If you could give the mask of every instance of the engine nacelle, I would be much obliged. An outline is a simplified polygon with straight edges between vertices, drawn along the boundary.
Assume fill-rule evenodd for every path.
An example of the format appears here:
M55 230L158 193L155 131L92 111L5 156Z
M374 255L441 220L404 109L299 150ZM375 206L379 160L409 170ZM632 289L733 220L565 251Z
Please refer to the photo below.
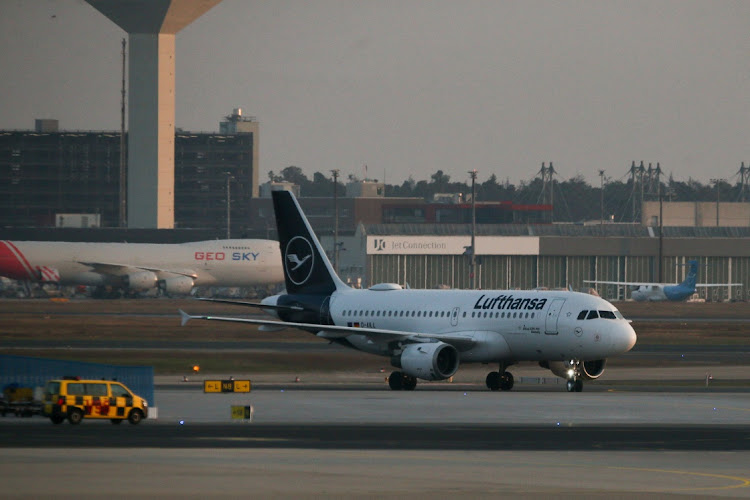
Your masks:
M457 350L451 345L441 342L423 343L411 344L405 347L398 361L400 366L405 374L425 380L444 380L454 375L459 365L459 356Z
M147 271L138 272L126 275L123 278L124 285L132 290L148 290L157 286L158 278L153 272Z
M179 276L165 279L158 282L160 289L164 290L166 293L171 294L186 295L190 293L194 285L194 280L187 276Z
M579 371L579 378L585 380L592 380L601 376L604 371L606 363L606 359L599 360L593 360L580 362L577 366ZM567 379L571 378L568 371L572 369L570 364L566 361L543 361L538 364L542 367L550 369L556 376Z

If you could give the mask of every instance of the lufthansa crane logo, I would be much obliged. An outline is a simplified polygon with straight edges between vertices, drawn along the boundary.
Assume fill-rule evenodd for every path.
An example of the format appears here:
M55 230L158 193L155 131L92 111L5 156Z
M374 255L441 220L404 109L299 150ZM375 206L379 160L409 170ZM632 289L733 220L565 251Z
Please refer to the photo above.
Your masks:
M309 241L305 238L300 236L296 236L289 241L286 247L284 259L285 270L290 280L296 285L303 285L310 277L312 273L314 261L313 247Z

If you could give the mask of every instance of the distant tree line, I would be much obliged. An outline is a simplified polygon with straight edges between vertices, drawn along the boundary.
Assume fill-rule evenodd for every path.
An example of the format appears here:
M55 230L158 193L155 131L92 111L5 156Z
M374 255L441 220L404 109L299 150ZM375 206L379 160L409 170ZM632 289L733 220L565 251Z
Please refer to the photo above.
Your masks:
M632 177L625 180L613 180L605 176L601 177L604 187L590 185L580 175L561 181L556 179L545 183L540 176L528 182L522 181L516 186L507 179L501 182L494 173L480 183L481 171L474 187L477 201L508 201L518 204L553 204L553 221L558 222L580 222L588 220L598 220L603 215L605 219L617 222L629 222L640 221L640 201L658 201L660 192L664 201L714 201L718 199L723 202L750 201L750 189L739 181L733 184L724 179L708 184L703 184L695 180L677 181L670 177L660 182L633 182ZM415 181L411 176L400 185L385 184L386 197L416 197L430 202L436 193L462 194L471 195L471 179L455 182L441 170L437 170L428 180ZM300 186L300 192L302 197L331 197L333 192L333 178L316 171L310 181L298 166L285 167L277 176L272 170L268 174L269 180L291 182ZM356 176L350 174L345 181L339 180L339 195L344 194L344 183L359 180Z

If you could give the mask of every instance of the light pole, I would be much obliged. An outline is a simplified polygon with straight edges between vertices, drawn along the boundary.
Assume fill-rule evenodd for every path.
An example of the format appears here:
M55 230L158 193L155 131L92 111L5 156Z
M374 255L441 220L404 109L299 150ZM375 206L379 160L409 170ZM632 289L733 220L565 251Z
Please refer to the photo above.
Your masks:
M716 226L719 227L720 225L720 217L719 213L720 205L720 183L726 180L722 178L713 178L709 181L715 184L716 188L717 199L716 204Z
M339 173L339 169L332 169L331 172L333 176L333 185L334 207L334 222L333 245L333 264L334 270L338 275L338 255L339 251L338 242L338 213L337 190L337 181Z
M470 289L476 289L476 278L475 274L476 268L475 236L476 232L475 203L475 184L477 173L476 169L468 172L471 177L472 183L472 216L471 237L470 270Z
M599 202L599 225L602 226L604 225L604 170L599 170L599 181L601 185L601 194Z
M227 234L226 238L229 239L231 238L231 202L230 183L234 178L230 172L225 172L226 178L226 206Z
M663 256L663 196L661 188L661 183L659 183L658 188L659 210L659 243L658 266L658 280L660 283L663 282L662 262Z

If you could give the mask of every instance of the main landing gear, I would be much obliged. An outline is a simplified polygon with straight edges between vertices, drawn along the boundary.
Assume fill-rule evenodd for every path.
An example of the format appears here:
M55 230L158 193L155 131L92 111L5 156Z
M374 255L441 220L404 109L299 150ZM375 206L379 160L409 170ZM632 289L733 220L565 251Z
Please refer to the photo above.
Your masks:
M504 369L507 367L501 363L500 367L500 371L494 372L495 371L489 373L486 378L486 384L489 389L493 391L501 390L506 391L511 390L514 384L514 379L512 374Z
M393 371L388 378L388 382L389 386L392 390L414 390L417 384L417 380L416 377L410 376L402 372L398 371Z

